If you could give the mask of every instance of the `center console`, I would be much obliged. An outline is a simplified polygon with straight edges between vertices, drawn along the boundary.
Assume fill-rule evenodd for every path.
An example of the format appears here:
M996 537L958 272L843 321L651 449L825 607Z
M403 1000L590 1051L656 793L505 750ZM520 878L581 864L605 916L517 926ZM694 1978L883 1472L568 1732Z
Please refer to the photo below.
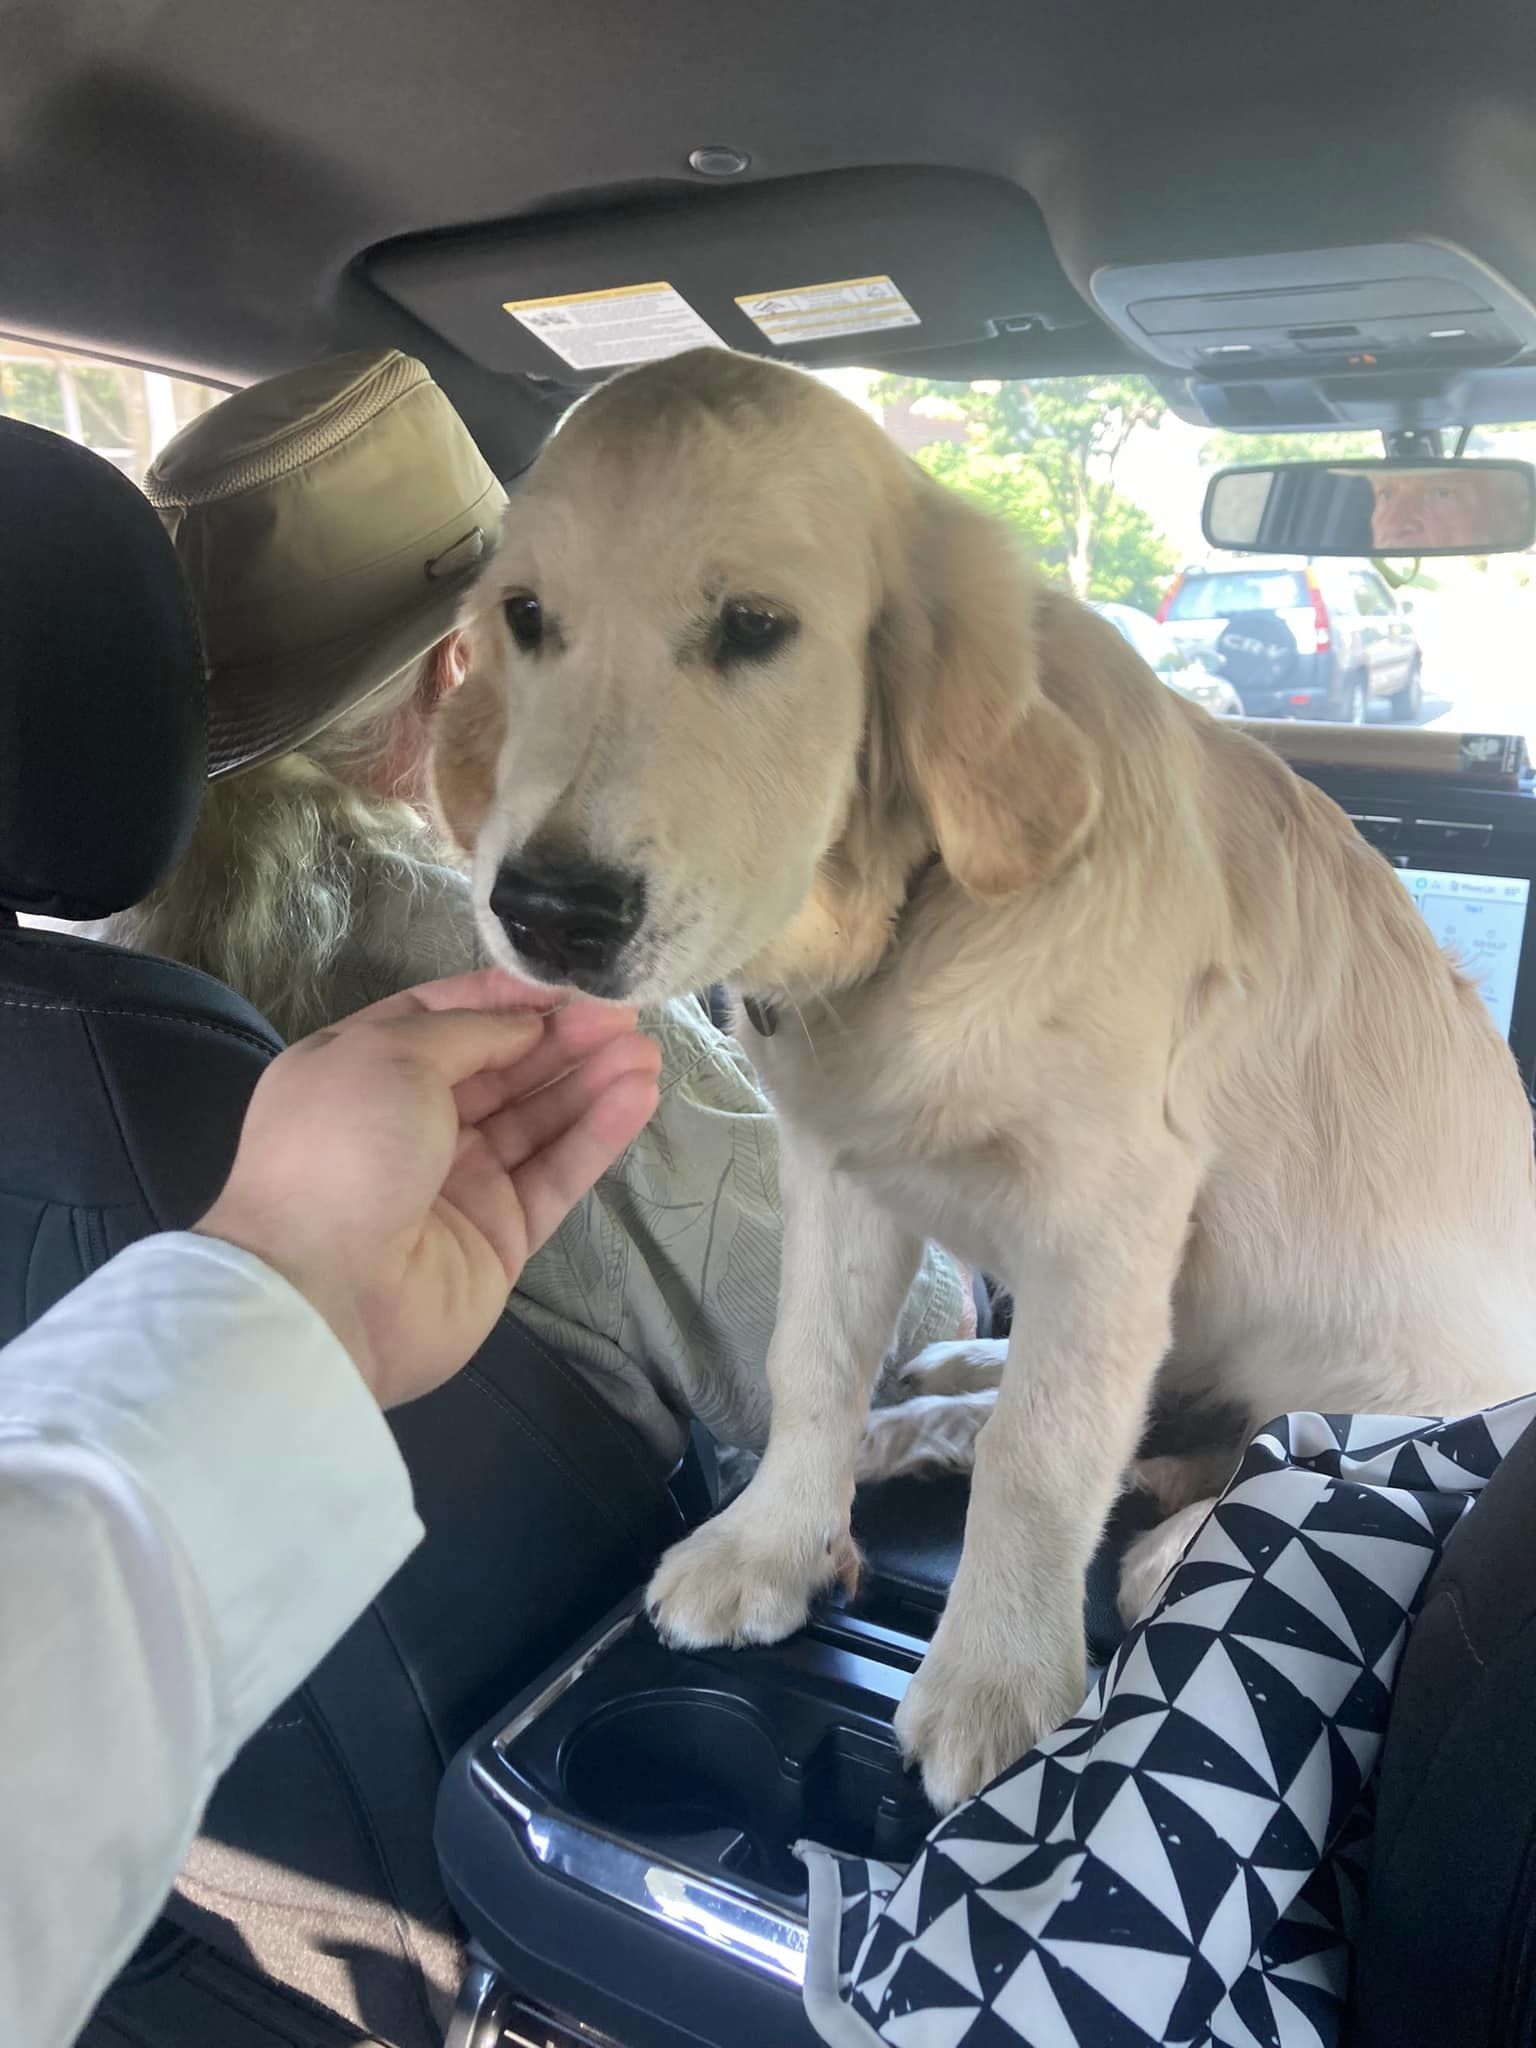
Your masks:
M936 1821L915 1774L904 1769L891 1724L926 1647L960 1548L965 1485L907 1479L860 1491L854 1526L870 1565L854 1609L839 1594L818 1605L804 1630L775 1646L681 1652L662 1645L645 1617L639 1589L465 1747L449 1770L438 1804L437 1848L449 1892L477 1947L449 2048L810 2048L817 2038L802 2013L808 1881L793 1846L802 1839L904 1867ZM1122 1634L1114 1599L1125 1544L1158 1517L1150 1496L1127 1494L1117 1506L1084 1588L1089 1664L1105 1663Z
M817 2040L800 2008L806 1949L806 1874L793 1849L801 1838L900 1864L910 1861L936 1819L897 1750L891 1719L925 1647L920 1641L845 1613L824 1610L795 1638L769 1648L680 1652L663 1646L634 1598L458 1756L440 1795L436 1844L450 1895L481 1951L473 1995L487 2012L486 1968L517 1988L520 2001L566 2020L548 2038L622 2043L622 2047L798 2048ZM484 2048L527 2032L463 2013L459 2028L465 2048Z

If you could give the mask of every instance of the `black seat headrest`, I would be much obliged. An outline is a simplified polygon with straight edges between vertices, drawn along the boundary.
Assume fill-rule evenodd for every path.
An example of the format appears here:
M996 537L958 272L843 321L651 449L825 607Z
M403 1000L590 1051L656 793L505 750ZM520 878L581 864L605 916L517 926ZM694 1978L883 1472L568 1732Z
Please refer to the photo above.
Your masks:
M170 872L185 851L203 799L205 763L203 666L195 617L171 543L152 507L128 479L101 458L50 432L0 418L0 526L7 542L0 563L0 907L72 919L103 917L137 902Z

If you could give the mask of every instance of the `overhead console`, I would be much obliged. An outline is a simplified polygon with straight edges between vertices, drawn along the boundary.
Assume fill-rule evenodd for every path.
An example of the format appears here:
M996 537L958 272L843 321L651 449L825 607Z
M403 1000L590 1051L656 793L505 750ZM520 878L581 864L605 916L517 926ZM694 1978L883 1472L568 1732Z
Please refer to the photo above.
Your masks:
M814 365L863 364L957 378L1051 372L1075 367L1084 342L1112 361L1124 353L1066 280L1034 201L1010 182L971 172L893 167L766 180L726 189L620 195L607 204L389 243L367 253L360 266L374 286L483 367L579 388L628 363L709 341Z
M1239 432L1329 431L1402 427L1447 428L1536 419L1536 361L1467 371L1438 369L1367 376L1346 372L1331 376L1219 381L1212 377L1158 378L1160 386L1176 414L1195 425Z
M1414 240L1248 257L1105 266L1091 276L1092 296L1107 322L1143 356L1173 370L1213 381L1391 375L1507 364L1536 351L1536 307L1507 281L1463 250L1437 240Z

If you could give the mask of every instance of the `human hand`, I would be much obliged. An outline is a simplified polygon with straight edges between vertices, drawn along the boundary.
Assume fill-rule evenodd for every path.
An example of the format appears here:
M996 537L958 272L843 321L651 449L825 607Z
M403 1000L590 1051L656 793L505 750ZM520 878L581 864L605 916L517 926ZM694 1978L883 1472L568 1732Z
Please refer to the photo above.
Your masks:
M955 1336L960 1340L975 1339L978 1327L977 1274L973 1269L952 1255L948 1255L959 1277L961 1290L961 1318Z
M426 985L386 1000L287 1049L264 1073L253 1095L227 1186L197 1229L253 1252L301 1291L330 1323L383 1407L428 1393L462 1367L492 1328L526 1262L656 1110L659 1052L626 1009L535 989L494 968Z

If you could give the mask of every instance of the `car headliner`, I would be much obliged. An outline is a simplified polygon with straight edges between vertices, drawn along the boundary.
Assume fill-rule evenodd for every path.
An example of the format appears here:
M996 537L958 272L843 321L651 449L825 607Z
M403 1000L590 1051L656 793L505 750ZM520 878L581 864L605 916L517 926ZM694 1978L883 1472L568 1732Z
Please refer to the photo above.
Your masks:
M426 355L503 471L519 465L563 394L476 363L386 298L361 266L380 244L485 223L506 222L506 297L518 296L518 234L560 214L602 230L645 232L645 202L700 186L686 159L698 144L729 144L752 156L739 186L873 167L930 167L1002 180L1019 206L1018 262L1037 272L1039 296L1071 308L1052 335L984 337L901 359L924 374L983 375L1107 368L1134 360L1083 301L1101 263L1249 253L1427 233L1455 241L1536 298L1536 41L1523 0L1471 0L1457 9L1381 1L1226 10L1009 0L661 0L533 6L478 0L0 0L0 329L238 382L338 348L391 339ZM996 258L998 228L975 242L977 287ZM836 216L836 179L817 202Z

